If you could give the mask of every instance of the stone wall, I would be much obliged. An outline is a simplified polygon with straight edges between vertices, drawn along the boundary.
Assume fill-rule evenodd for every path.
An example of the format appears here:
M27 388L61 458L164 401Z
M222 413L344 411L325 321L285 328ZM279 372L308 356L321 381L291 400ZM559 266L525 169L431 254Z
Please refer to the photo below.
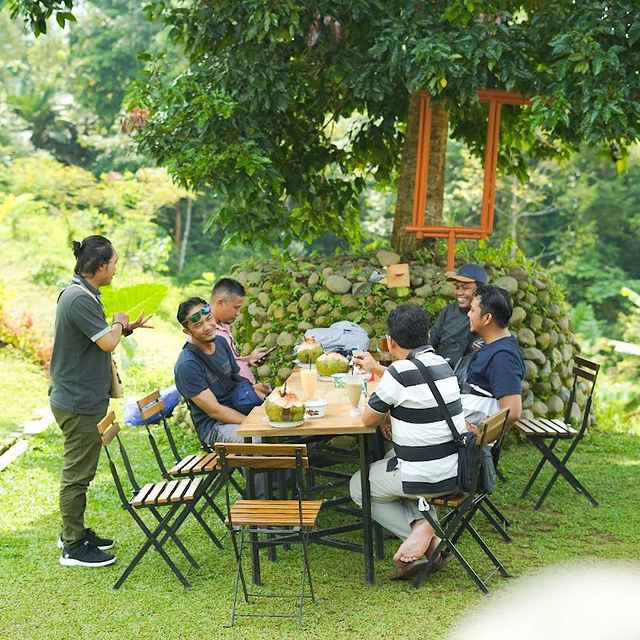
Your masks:
M423 306L434 320L441 309L452 300L453 285L447 281L444 268L435 264L428 253L419 252L410 263L411 281L409 288L392 289L368 281L372 272L399 261L399 255L380 250L376 255L329 257L284 263L273 261L257 263L231 274L246 286L248 302L234 325L237 339L246 355L257 346L278 346L267 362L257 370L260 379L278 382L287 377L292 369L293 346L301 342L305 330L314 327L325 327L338 320L351 320L361 325L371 338L384 336L386 315L398 304L408 302ZM509 328L522 347L526 368L523 392L524 417L560 415L568 397L574 355L577 350L562 292L542 269L530 263L516 264L486 250L485 258L475 257L486 269L491 282L509 291L514 301L514 312ZM579 391L579 403L583 405L583 393Z

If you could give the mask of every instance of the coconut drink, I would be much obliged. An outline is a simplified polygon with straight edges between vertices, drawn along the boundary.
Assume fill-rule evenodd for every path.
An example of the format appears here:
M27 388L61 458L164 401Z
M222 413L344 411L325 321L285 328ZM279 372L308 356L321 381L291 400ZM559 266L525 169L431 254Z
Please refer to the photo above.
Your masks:
M324 352L322 345L316 341L313 337L306 337L303 342L298 348L297 355L299 362L305 364L314 363L318 357L322 355Z
M341 354L333 352L322 354L316 361L316 368L320 376L330 376L337 373L346 373L349 369L349 360Z
M303 401L294 393L286 389L286 385L275 388L264 401L264 406L267 417L271 422L294 422L302 420L305 412Z

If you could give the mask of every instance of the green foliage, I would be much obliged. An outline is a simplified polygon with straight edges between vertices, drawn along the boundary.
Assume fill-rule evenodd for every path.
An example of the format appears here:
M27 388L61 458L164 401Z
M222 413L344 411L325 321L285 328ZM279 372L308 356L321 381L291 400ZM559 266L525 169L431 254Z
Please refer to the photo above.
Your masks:
M518 2L503 3L499 10L491 3L448 2L439 8L409 7L403 2L340 2L324 9L307 0L294 3L218 2L215 9L203 2L177 6L168 0L156 0L148 4L150 14L165 23L190 58L190 69L177 75L156 59L148 66L149 80L131 93L130 107L144 111L137 135L138 144L190 187L211 186L223 200L213 217L229 227L230 240L288 241L313 239L328 229L356 242L355 206L369 175L387 182L399 169L410 92L424 88L450 110L453 137L463 139L474 153L483 153L486 111L476 99L479 88L494 87L542 96L529 108L504 108L499 166L526 177L525 151L533 158L564 157L583 140L592 145L615 143L618 156L624 156L626 145L640 135L640 106L634 96L640 53L632 43L636 20L620 5L611 7L598 3L555 2L552 6ZM346 143L338 143L335 131L345 126Z
M53 15L59 27L64 28L67 22L76 22L76 17L70 12L74 4L74 0L8 0L8 4L13 18L20 17L24 18L33 32L37 36L46 34L48 29L47 20Z
M26 360L40 365L47 371L51 359L53 343L51 339L36 322L33 314L25 310L17 317L11 317L0 308L0 348L8 345L16 349Z
M87 221L91 230L109 237L128 264L137 266L140 270L160 273L168 271L173 244L172 239L156 222L156 218L163 208L174 205L184 198L192 197L188 192L174 185L163 169L140 169L135 173L108 172L97 179L89 171L77 166L66 166L45 154L38 154L31 157L17 159L7 167L0 166L0 188L9 192L0 203L0 222L3 218L11 223L13 237L26 233L30 219L45 211L68 227L69 241L85 231ZM78 221L78 213L83 213L82 222Z
M56 260L45 258L39 265L31 269L31 279L33 283L53 286L65 281L68 276L68 266Z
M144 16L142 3L129 0L94 0L88 3L81 20L69 29L69 55L73 71L73 91L80 104L97 120L103 133L107 133L119 114L124 94L129 83L137 77L144 63L137 56L153 44L159 27L148 22Z
M138 347L138 344L135 339L129 336L130 337L123 337L120 342L119 345L121 349L121 355L120 360L124 371L126 372L130 369L131 365L135 364L135 358Z
M144 312L145 316L156 312L166 294L168 289L167 285L161 284L140 284L121 288L115 288L112 286L103 287L101 290L103 304L105 309L105 313L108 318L112 316L114 312L125 312L133 321L140 313Z
M573 308L572 317L572 325L576 333L585 342L587 346L594 345L596 341L601 335L598 323L595 317L594 311L592 306L584 302L580 302Z

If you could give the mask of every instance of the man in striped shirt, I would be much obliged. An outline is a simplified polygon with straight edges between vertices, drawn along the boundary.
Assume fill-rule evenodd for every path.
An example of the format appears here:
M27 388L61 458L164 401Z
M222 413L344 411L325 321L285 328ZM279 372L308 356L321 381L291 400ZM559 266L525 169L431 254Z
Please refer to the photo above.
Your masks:
M443 398L458 432L463 434L466 429L457 380L447 362L428 345L429 321L427 313L418 306L406 304L393 309L387 320L387 342L395 360L384 372L364 411L363 423L368 426L380 426L383 436L393 441L393 447L383 459L370 466L372 516L377 522L403 540L394 557L399 577L409 577L418 571L422 556L431 552L440 542L431 526L417 508L418 496L439 495L456 489L458 453L451 432L425 379L412 359L418 359L426 366ZM355 474L350 483L351 496L357 504L362 504L359 474ZM444 564L445 557L436 560L436 569ZM370 361L369 353L360 358L364 364Z

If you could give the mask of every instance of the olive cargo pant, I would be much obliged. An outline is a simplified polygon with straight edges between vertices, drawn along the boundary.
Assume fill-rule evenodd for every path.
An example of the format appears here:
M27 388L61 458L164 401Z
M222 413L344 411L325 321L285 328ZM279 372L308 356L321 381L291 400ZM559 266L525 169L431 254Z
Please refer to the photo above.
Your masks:
M64 437L64 448L59 503L62 522L62 537L66 547L73 547L83 542L85 535L84 514L86 506L86 496L89 485L95 476L101 447L101 440L96 424L104 417L104 413L88 415L74 413L51 405L51 409Z

